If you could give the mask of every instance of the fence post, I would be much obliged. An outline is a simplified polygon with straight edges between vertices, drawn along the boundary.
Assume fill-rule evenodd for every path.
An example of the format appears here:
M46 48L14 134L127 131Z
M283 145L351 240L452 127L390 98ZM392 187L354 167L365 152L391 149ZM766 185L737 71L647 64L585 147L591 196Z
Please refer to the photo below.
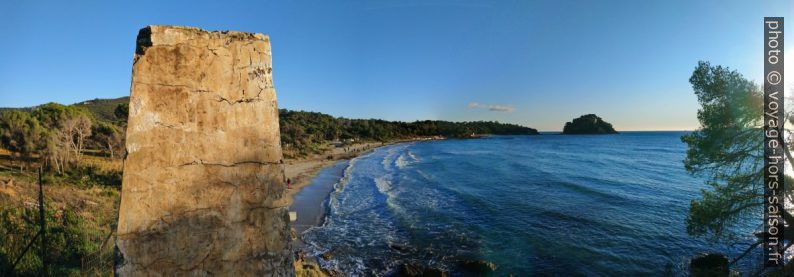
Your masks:
M42 169L43 168L39 167L39 207L40 223L41 245L41 251L40 256L42 263L42 276L48 276L48 266L46 253L47 249L46 232L46 225L44 205L43 183L42 180Z

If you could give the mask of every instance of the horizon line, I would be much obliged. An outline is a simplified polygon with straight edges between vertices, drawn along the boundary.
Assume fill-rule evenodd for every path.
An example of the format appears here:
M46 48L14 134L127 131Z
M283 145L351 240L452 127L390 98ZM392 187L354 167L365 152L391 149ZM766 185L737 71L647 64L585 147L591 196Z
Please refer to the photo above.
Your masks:
M666 129L650 130L647 129L643 130L615 130L619 132L693 132L698 130L696 129ZM538 130L539 133L550 132L557 132L562 133L562 130Z
M279 109L284 109L302 112L314 112L329 115L338 118L366 120L383 120L395 122L413 122L431 120L447 121L454 122L464 122L487 121L495 121L493 120L483 120L467 121L455 120L433 119L398 120L389 120L381 118L377 118L353 117L349 118L335 115L325 112L307 110L298 108L279 107ZM21 107L16 107L10 106L0 107L0 109L21 109L32 108L49 103L57 103L63 105L76 105L95 100L116 100L121 98L130 97L129 95L125 95L113 98L102 98L96 97L94 98L76 102L69 104L65 104L54 101L51 101L44 103L31 106ZM697 129L661 129L651 130L645 129L647 130L616 130L619 132L658 132L667 131L671 132L675 131L682 132L692 132ZM495 122L505 124L513 124L529 128L536 129L538 133L547 132L557 132L561 134L562 130L541 130L518 123L505 122L496 120Z

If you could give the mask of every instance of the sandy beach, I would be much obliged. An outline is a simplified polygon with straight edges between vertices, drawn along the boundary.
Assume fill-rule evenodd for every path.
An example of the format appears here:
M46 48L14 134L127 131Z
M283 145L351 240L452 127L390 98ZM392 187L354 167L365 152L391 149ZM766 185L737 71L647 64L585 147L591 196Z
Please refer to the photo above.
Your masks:
M283 199L278 204L278 206L288 207L293 205L295 197L302 189L310 184L320 171L343 160L348 160L369 152L379 147L405 142L434 140L445 139L444 137L438 136L432 136L430 137L421 137L410 139L399 140L385 143L379 142L370 142L358 143L342 147L335 147L325 153L313 155L309 157L296 159L284 159L284 165L285 178L291 180L291 185Z
M298 250L298 258L295 263L295 269L299 276L332 276L334 273L321 269L318 265L315 257L305 257L301 249L303 243L299 238L301 233L307 229L320 224L326 212L324 202L333 189L334 184L343 176L348 161L356 157L370 152L380 147L405 142L444 139L441 137L427 137L383 143L377 142L360 143L342 147L336 147L324 153L305 158L284 160L285 176L293 182L279 205L289 208L289 212L296 214L296 220L291 222L294 238L292 242L294 249Z
M360 143L342 147L336 147L325 153L299 159L289 159L284 161L285 178L291 180L291 185L279 206L289 207L290 212L297 215L296 221L290 223L295 236L292 242L294 249L301 249L302 241L297 237L305 230L320 223L324 212L323 202L333 188L333 184L339 179L346 165L346 161L390 143ZM331 276L332 274L320 268L314 257L303 257L302 250L298 250L299 257L294 264L297 276ZM336 170L327 174L324 178L317 176L320 172L329 167ZM316 177L322 186L308 187ZM296 195L303 191L305 192L301 197L299 202L295 203Z
M285 178L292 182L284 197L275 203L274 206L281 207L288 207L293 204L294 196L303 188L308 185L311 181L322 169L334 164L338 161L350 159L374 149L380 146L387 145L390 143L370 142L365 143L359 143L343 147L335 147L328 151L322 154L316 154L308 157L296 159L284 159L284 166Z
M285 167L285 178L289 179L292 183L285 196L284 206L289 206L293 204L295 194L301 191L305 186L309 185L312 179L323 169L336 163L341 160L347 160L370 151L376 148L387 144L376 142L369 142L367 143L361 143L343 147L336 147L326 153L314 155L306 158L296 159L288 159L284 161ZM345 151L346 147L350 151Z
M296 234L301 234L309 228L322 224L328 208L327 203L330 194L335 190L335 186L343 177L347 168L350 164L350 160L340 160L329 166L322 169L312 178L310 182L294 195L292 204L289 208L289 212L296 216L291 223L292 228L295 230Z
M444 139L443 137L437 136L401 140L383 143L381 142L372 142L358 143L342 147L335 147L325 153L313 155L309 157L297 159L284 159L285 178L289 179L292 183L285 196L279 206L290 206L293 204L295 195L308 185L321 170L337 163L338 161L351 159L380 147L405 142L435 140Z

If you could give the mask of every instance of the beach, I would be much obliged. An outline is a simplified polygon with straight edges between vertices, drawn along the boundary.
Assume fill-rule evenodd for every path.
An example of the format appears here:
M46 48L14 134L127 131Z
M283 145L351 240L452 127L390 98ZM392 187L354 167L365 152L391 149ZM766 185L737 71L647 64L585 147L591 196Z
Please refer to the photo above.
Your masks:
M333 185L341 178L348 161L358 156L369 152L377 148L391 143L367 142L333 148L325 153L297 159L288 159L284 161L284 169L285 177L292 182L279 205L289 207L289 211L297 216L291 224L293 234L292 246L298 257L294 264L297 276L331 276L332 273L320 268L315 258L311 257L304 257L303 250L303 243L299 238L301 233L307 229L320 224L325 213L324 201L333 189Z
M313 155L305 158L293 159L284 159L284 168L285 178L291 180L291 184L284 198L283 206L290 206L293 204L295 195L308 185L321 170L336 163L341 160L348 160L367 152L375 148L386 144L378 142L369 142L365 143L360 143L342 147L335 147L325 153ZM349 151L345 151L346 147Z
M334 184L341 178L347 161L361 155L369 152L379 147L395 143L366 142L332 148L324 153L297 159L285 159L284 165L285 178L291 182L283 198L275 204L279 206L288 207L291 214L295 216L291 225L297 236L308 228L320 224L324 211L323 203L333 188Z
M563 269L584 275L622 276L649 275L686 275L687 265L693 254L713 251L736 257L753 242L749 238L732 247L717 247L702 238L689 236L685 224L689 202L700 193L705 180L687 173L680 163L688 148L679 138L687 132L625 132L619 135L546 136L495 136L473 139L397 144L381 148L356 158L344 171L344 188L325 195L326 209L321 224L300 233L300 242L309 262L315 259L323 269L348 275L377 276L436 269L453 276L477 276L481 275L508 276L554 275ZM335 173L335 167L320 171L317 181ZM751 268L751 264L739 262L735 265L741 269ZM320 181L306 187L312 190L323 187ZM299 193L295 203L301 202L304 194Z
M285 178L291 180L291 185L279 206L293 206L293 204L305 204L303 203L294 203L295 195L302 191L303 188L309 185L312 181L322 170L343 160L348 160L367 153L379 147L405 142L416 141L437 140L445 138L438 136L399 140L388 142L370 142L358 143L334 148L321 154L316 154L308 157L295 159L284 159L284 165Z
M285 177L291 181L290 187L279 206L289 207L289 211L295 215L294 221L291 222L293 237L292 246L298 257L295 263L295 268L298 276L329 276L335 273L320 268L315 257L304 255L304 243L300 238L300 234L310 228L321 224L327 208L325 204L329 194L334 190L334 185L343 177L350 160L384 146L413 141L435 140L443 139L443 137L430 137L401 140L384 143L376 142L359 143L340 147L335 147L325 153L298 159L288 159L284 161Z

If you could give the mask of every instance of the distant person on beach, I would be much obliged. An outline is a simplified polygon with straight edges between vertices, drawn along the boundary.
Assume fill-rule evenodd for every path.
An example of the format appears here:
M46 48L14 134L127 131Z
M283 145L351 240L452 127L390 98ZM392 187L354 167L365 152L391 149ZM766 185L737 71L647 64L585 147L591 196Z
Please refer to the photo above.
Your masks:
M292 183L290 178L288 178L287 181L287 185L288 189L291 189L291 183Z

